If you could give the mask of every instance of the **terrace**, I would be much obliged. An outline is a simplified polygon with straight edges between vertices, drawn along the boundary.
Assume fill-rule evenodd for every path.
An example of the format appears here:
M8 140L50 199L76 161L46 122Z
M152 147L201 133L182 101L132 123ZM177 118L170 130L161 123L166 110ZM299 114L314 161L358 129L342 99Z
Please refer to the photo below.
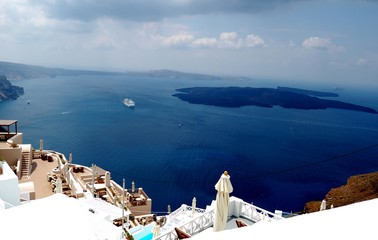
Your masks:
M134 235L135 239L143 239L153 235L152 229L153 229L155 225L159 225L160 233L154 236L153 240L174 240L178 239L178 235L177 231L181 231L191 236L196 235L205 231L211 231L214 223L215 211L215 201L213 201L211 205L204 209L194 207L183 204L179 209L164 217L159 219L164 219L164 222L157 220L151 221L147 221L146 224L139 224L146 227L139 226L137 229L132 229L131 232ZM226 230L242 227L237 224L241 223L247 226L252 225L258 222L270 222L283 219L281 216L258 207L252 204L247 203L240 199L235 197L230 197L230 202L228 216L228 220L226 226Z

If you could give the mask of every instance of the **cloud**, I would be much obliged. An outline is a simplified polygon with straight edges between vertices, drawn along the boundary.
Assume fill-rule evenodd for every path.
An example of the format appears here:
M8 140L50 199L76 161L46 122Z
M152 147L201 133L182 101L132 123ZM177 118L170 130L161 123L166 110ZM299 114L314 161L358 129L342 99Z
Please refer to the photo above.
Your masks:
M309 49L324 51L328 51L334 53L341 53L345 52L345 48L343 46L335 45L331 40L327 38L314 37L310 37L306 39L305 39L302 44L302 47Z
M311 49L326 50L328 50L332 45L331 41L329 39L317 37L311 37L306 39L305 39L302 44L303 47Z
M195 40L194 40L191 45L192 47L196 47L200 48L203 47L207 47L212 48L217 46L218 42L219 41L215 38L200 38Z
M193 48L207 48L230 49L253 48L258 47L265 46L265 43L263 39L257 35L251 34L248 35L244 38L239 37L236 32L221 32L218 38L211 38L207 37L199 38L195 38L195 36L186 32L181 32L181 33L168 36L155 35L151 38L159 44L165 47L174 47L179 45Z
M243 42L242 39L238 38L238 34L235 32L222 32L219 37L218 43L218 47L221 48L231 49L236 48L234 49L240 48L243 46Z
M165 18L189 15L197 15L219 13L252 13L265 11L295 2L300 2L306 0L237 0L229 1L207 0L162 0L158 1L144 0L97 0L85 1L63 0L30 0L34 5L43 8L48 17L62 19L73 19L81 21L92 21L101 18L113 18L137 21L158 21Z
M248 34L245 40L245 43L247 47L257 47L264 46L265 44L264 40L260 37L252 34L249 35Z
M154 40L158 42L162 45L166 47L177 46L184 45L192 42L194 36L186 32L181 32L181 33L165 37L166 36L157 35L152 37Z

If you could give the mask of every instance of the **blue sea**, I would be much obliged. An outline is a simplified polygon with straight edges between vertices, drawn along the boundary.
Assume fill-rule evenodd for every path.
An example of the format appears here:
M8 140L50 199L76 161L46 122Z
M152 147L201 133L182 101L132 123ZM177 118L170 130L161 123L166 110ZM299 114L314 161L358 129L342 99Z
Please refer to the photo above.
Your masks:
M111 172L113 179L119 183L125 178L127 187L131 189L131 182L144 189L153 201L153 211L163 215L167 210L167 204L175 209L182 204L191 204L192 198L196 197L198 207L206 207L216 196L214 186L225 169L229 172L234 189L233 195L271 211L278 209L285 211L301 211L306 201L321 200L330 189L344 184L349 176L378 170L378 148L357 151L378 143L378 115L361 112L334 109L314 110L285 109L280 107L264 108L253 106L238 108L227 108L190 104L172 96L178 88L204 86L229 86L274 87L280 86L299 87L315 90L334 91L331 87L315 85L302 86L270 80L202 80L135 77L116 75L79 75L79 76L33 79L16 81L12 84L24 87L25 95L16 100L0 103L1 119L17 119L19 131L24 133L23 140L38 150L40 138L44 140L44 148L57 151L66 155L73 154L73 162L89 166L95 164ZM359 89L346 87L337 99L378 109L378 95L374 89ZM122 102L125 97L132 98L136 103L136 109L127 108Z

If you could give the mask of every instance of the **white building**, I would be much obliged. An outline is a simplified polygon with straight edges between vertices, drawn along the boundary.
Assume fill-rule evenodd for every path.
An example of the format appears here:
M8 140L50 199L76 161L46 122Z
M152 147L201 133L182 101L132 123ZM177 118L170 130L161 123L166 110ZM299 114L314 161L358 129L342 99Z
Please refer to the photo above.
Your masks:
M2 174L0 174L0 209L3 208L8 208L12 206L16 206L20 204L20 192L19 187L18 178L16 175L9 166L6 161L0 161L0 168L2 168Z

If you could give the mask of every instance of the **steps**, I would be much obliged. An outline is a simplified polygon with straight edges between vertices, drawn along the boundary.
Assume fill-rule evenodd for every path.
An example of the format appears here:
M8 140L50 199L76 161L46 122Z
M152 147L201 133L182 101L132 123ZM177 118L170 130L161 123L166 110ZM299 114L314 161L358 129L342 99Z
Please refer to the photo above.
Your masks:
M31 164L30 153L28 152L22 152L21 169L21 179L28 179L29 177Z

